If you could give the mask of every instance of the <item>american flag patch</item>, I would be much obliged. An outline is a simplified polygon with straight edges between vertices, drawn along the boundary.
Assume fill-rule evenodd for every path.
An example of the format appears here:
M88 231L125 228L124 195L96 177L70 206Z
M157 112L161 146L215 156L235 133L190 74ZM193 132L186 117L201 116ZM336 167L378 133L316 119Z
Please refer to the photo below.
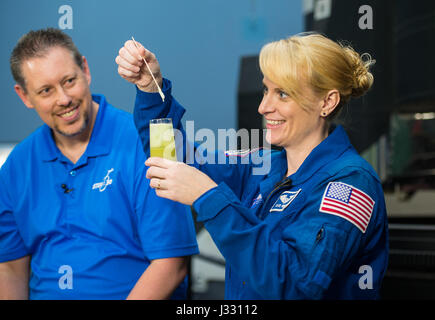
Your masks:
M320 207L321 212L327 213L339 216L347 220L352 223L364 233L365 233L370 220L375 202L372 198L362 191L350 185L340 182L330 182L325 190Z

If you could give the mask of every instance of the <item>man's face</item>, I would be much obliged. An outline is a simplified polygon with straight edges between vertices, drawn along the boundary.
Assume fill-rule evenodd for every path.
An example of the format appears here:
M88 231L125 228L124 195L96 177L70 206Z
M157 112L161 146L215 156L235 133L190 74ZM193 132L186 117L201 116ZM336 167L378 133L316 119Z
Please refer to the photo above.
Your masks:
M89 87L91 79L89 69L85 58L83 57L82 69L75 63L73 56L68 50L62 47L53 47L42 57L36 57L23 61L22 66L22 72L26 85L26 91L18 85L15 85L15 90L27 107L35 110L43 121L54 131L55 135L60 134L65 137L73 137L81 134L88 128L92 104L92 98Z

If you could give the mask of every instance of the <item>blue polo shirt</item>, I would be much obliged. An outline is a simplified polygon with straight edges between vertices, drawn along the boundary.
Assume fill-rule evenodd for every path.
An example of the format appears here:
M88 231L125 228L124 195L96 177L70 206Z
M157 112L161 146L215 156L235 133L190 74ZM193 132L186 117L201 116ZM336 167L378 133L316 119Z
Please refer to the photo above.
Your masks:
M186 256L198 253L194 227L189 207L157 197L146 178L145 155L131 115L108 104L102 95L93 95L93 100L100 105L90 142L83 156L74 164L61 153L55 144L49 127L44 125L15 147L0 170L0 263L31 255L30 299L125 299L152 259ZM175 292L172 298L186 298L186 279Z

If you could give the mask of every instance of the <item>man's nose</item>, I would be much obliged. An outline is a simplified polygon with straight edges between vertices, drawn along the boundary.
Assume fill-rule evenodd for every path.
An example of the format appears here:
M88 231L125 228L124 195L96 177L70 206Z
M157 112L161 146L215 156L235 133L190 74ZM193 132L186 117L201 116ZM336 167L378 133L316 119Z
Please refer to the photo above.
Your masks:
M72 103L72 99L71 97L63 88L59 88L58 91L58 96L57 101L58 105L67 107L68 106Z

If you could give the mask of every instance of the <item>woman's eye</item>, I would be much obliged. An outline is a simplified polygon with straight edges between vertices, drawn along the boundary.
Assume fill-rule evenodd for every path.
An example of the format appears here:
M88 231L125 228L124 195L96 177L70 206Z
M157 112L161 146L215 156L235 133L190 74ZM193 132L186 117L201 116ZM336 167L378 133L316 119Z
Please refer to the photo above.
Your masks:
M263 91L263 95L265 95L268 91L267 87L263 86L263 90L261 91Z
M281 92L280 90L279 95L281 99L285 99L289 97L290 96L286 93L282 91Z

